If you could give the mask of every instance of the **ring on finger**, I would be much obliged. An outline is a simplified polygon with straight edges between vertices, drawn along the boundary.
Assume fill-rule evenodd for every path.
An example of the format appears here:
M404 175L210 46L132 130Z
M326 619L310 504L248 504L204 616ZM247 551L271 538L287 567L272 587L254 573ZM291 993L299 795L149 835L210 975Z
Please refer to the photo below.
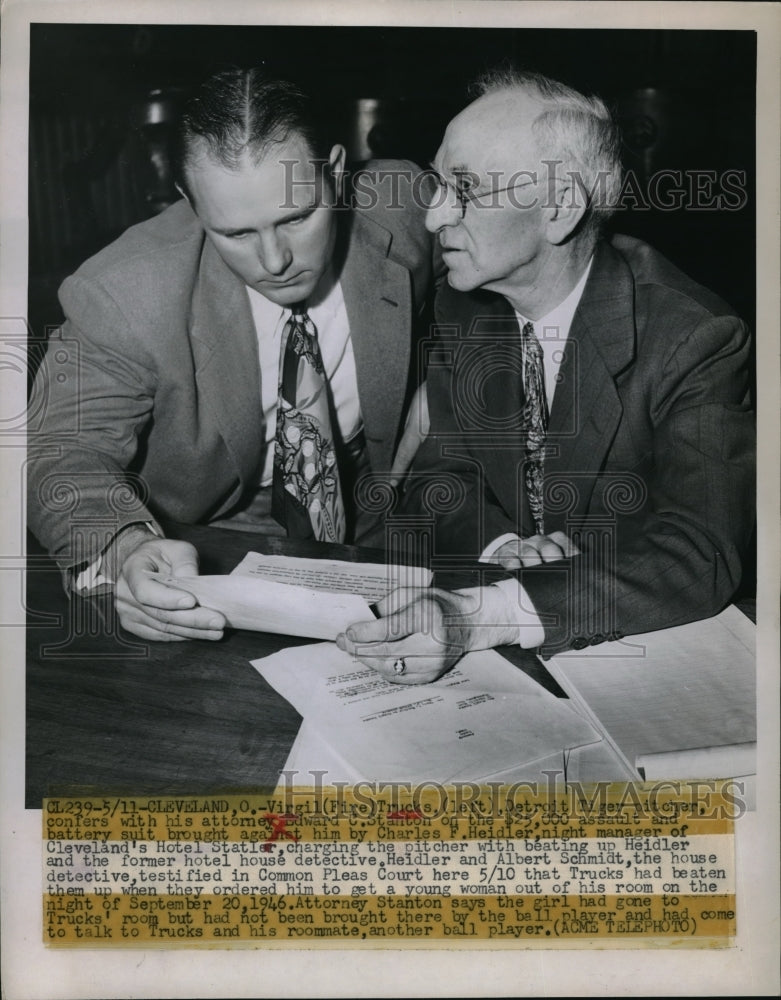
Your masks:
M394 661L393 665L393 669L394 673L398 676L403 676L406 672L406 663L404 657L399 657Z

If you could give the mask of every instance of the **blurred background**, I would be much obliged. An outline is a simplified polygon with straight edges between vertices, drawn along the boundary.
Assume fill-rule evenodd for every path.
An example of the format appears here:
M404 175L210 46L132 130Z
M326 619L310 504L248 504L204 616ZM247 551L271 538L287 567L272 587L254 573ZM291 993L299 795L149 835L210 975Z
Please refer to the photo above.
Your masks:
M344 142L354 162L373 156L405 157L425 165L434 156L446 122L468 102L468 84L479 72L504 61L541 72L604 98L617 114L623 129L625 162L637 179L628 208L617 215L613 228L647 239L689 274L717 292L753 325L755 313L755 199L754 195L756 38L754 32L562 29L169 26L38 24L31 25L29 164L29 307L31 368L35 367L48 334L62 319L56 292L63 278L130 225L158 213L176 199L169 156L170 134L182 97L208 74L228 66L264 65L269 74L295 80L327 103L336 141ZM660 170L710 172L700 184L702 211L675 204L665 210L647 204L647 181ZM709 193L719 195L725 171L735 172L729 210L719 210Z

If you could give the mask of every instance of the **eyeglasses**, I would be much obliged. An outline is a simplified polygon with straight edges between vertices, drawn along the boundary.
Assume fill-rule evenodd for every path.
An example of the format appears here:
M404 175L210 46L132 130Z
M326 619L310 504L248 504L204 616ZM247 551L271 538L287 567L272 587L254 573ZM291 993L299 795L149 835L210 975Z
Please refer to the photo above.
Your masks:
M466 211L468 203L477 203L482 199L515 189L535 184L536 180L519 181L501 188L496 188L485 191L474 191L458 183L452 184L439 175L435 175L437 183L440 188L449 192L455 197L459 204L462 221L466 215ZM518 205L518 207L531 207Z

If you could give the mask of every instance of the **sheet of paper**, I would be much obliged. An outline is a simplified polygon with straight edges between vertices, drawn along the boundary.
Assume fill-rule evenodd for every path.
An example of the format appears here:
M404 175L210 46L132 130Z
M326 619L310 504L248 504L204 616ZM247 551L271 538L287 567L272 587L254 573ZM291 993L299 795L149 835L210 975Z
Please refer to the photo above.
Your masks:
M249 552L242 562L233 570L233 574L307 587L311 589L358 594L370 602L378 600L394 589L401 587L425 587L431 585L432 571L421 567L401 566L372 563L356 563L344 561L278 556Z
M602 728L631 767L643 755L752 743L756 738L754 626L737 608L730 607L711 619L630 637L620 641L560 654L544 663L554 677L589 719ZM729 774L696 774L696 777L733 777ZM675 773L661 775L666 778L686 777ZM665 762L674 769L676 763L669 757Z
M315 726L304 720L285 764L286 777L282 789L300 784L307 785L312 783L314 774L318 774L318 780L324 784L345 783L353 784L361 780L373 780L357 767L350 765L334 748ZM507 784L522 781L540 781L544 771L560 774L565 781L568 752L558 750L538 760L518 764L508 769L479 777L482 782L492 781Z
M715 746L685 750L673 750L659 753L638 755L635 762L637 767L642 769L647 780L667 777L671 774L681 778L705 778L714 776L733 777L752 775L756 773L756 742L726 746Z
M756 808L757 743L747 743L728 746L720 746L653 754L639 755L635 762L647 781L674 776L678 779L706 779L718 777L728 777L740 783L742 790L741 795L746 806L750 811Z
M563 700L557 698L492 650L467 654L451 672L430 685L410 686L391 684L374 670L352 659L332 644L320 644L282 651L252 662L268 682L295 706L306 721L353 767L365 777L378 780L472 780L576 746L599 741L598 732Z
M350 624L375 617L364 597L348 593L335 593L237 575L170 578L169 582L194 595L202 606L218 610L224 614L230 627L298 636L332 640Z
M250 552L229 575L168 579L171 583L193 594L202 606L222 611L231 627L313 638L332 640L350 624L374 617L369 605L399 586L422 587L430 585L432 574L425 568L265 555Z
M313 772L318 773L323 784L331 784L335 782L344 782L352 784L365 778L358 767L351 764L340 755L333 746L316 727L304 720L301 725L284 767L288 777L285 783L289 786L299 785L307 786L313 783Z

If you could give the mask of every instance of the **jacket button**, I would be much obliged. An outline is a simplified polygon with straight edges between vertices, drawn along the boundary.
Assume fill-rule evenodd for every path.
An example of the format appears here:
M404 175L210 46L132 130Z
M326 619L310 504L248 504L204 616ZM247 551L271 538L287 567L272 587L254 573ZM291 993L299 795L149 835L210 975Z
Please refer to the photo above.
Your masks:
M580 636L573 640L572 645L573 649L584 649L588 644L588 640L584 637Z
M591 645L596 645L601 643L605 641L605 637L602 633L597 633L591 637L590 642Z

